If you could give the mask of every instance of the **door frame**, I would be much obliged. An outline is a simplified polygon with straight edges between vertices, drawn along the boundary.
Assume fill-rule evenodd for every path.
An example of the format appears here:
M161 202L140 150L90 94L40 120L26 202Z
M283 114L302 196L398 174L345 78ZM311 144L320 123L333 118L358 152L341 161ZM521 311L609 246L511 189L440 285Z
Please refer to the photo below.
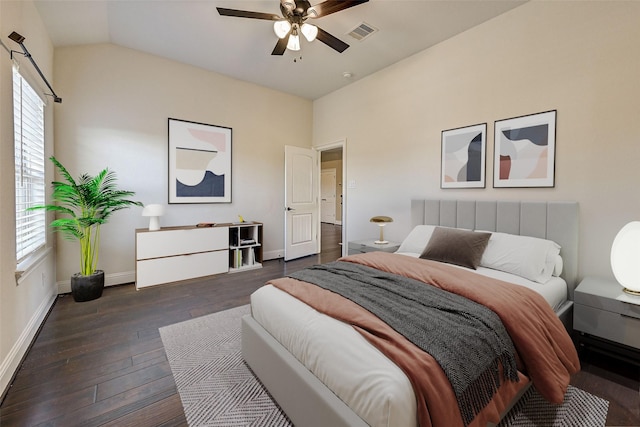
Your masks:
M341 219L342 225L342 248L341 246L342 256L346 256L348 253L347 248L348 246L346 237L347 235L347 194L346 190L347 176L347 142L346 138L342 138L334 142L315 146L314 147L318 152L318 193L320 196L321 165L322 151L325 151L337 148L342 148L342 194L342 215ZM318 215L318 224L317 224L319 236L318 241L318 253L321 249L321 223L320 219L321 215Z

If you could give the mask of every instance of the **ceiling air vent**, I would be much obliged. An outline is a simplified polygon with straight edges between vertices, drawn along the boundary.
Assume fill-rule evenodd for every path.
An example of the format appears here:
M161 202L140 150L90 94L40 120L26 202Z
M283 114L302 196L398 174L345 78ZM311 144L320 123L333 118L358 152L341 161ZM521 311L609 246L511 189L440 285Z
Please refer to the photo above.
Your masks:
M378 31L378 29L364 22L361 23L347 34L359 41L361 41L368 37L372 34Z

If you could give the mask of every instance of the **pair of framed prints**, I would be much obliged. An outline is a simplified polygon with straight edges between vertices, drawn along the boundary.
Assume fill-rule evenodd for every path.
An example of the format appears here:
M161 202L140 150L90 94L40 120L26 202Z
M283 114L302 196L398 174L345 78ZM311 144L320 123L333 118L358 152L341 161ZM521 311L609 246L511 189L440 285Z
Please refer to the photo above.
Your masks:
M496 121L494 125L494 171L493 188L526 187L554 187L555 177L555 168L556 110ZM487 123L442 131L441 176L441 188L485 188L485 176L487 145L486 141Z

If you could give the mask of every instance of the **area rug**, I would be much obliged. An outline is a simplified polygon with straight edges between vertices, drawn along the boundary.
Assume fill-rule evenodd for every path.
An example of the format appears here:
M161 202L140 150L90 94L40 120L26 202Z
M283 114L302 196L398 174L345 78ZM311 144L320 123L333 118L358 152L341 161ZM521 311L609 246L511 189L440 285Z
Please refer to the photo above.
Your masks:
M242 316L249 313L250 306L246 305L161 328L160 333L183 406L189 426L244 426L267 427L292 426L291 422L273 400L267 391L252 373L241 357L241 343L240 320ZM603 427L605 423L608 407L607 401L570 385L564 401L560 406L548 404L532 387L502 421L500 427Z

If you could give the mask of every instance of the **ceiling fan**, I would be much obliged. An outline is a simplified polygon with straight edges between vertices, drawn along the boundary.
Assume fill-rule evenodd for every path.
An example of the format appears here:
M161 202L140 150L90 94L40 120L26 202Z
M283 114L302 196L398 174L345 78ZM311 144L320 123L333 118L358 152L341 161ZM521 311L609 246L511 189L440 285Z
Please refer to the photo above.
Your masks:
M368 0L327 0L313 6L306 0L280 0L280 9L282 13L282 17L274 14L239 10L217 7L219 14L225 16L248 18L274 21L274 31L279 38L273 50L271 55L283 55L287 48L294 51L300 50L300 33L310 42L317 38L321 42L341 53L349 47L349 45L327 32L316 26L306 22L308 18L316 19L368 2Z

